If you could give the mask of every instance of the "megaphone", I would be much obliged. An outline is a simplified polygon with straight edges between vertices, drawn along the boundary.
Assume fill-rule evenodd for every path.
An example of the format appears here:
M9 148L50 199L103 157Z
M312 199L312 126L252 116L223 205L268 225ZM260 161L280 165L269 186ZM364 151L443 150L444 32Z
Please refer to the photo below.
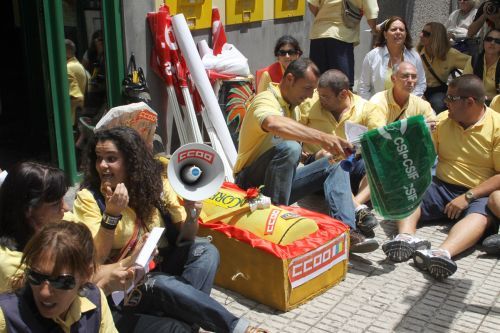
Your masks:
M223 164L222 160L216 151L210 147L204 144L194 143L190 143L182 146L175 151L171 157L167 170L168 178L173 189L178 195L187 200L194 201L200 201L208 198L217 192L221 186L225 177Z

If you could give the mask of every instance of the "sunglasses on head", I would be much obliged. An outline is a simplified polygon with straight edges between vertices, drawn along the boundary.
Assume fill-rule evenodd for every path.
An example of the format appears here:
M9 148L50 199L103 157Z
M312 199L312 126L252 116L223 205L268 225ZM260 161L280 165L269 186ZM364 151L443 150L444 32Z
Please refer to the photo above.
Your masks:
M74 276L68 274L64 274L57 277L53 277L43 274L37 272L30 269L26 269L26 274L28 282L32 285L37 286L41 285L46 280L53 288L63 290L71 290L75 288L76 282Z
M484 41L489 42L493 42L497 44L500 44L500 38L496 38L489 36L485 38Z
M421 31L423 37L426 37L427 38L431 36L431 32L424 30Z
M295 50L278 50L278 55L281 56L286 56L287 54L291 56L296 55L298 52Z

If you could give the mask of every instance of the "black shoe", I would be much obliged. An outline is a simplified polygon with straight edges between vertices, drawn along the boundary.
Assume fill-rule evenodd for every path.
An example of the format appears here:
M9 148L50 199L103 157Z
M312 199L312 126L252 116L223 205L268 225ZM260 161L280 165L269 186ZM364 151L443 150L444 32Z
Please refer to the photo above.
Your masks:
M497 234L489 236L482 242L483 249L486 253L496 255L500 254L500 234Z
M379 246L378 242L374 239L368 239L357 230L350 229L350 253L366 253L371 252L376 250Z
M438 280L442 280L450 276L456 272L457 268L456 263L451 259L441 250L435 250L427 249L425 250L417 250L414 255L414 262L417 267L422 270L427 270L431 276Z
M356 219L356 225L359 230L365 235L370 238L374 237L374 234L373 229L378 225L378 221L374 214L373 214L369 208L363 208L359 210L355 213Z
M426 240L422 240L416 237L406 234L398 234L394 239L386 241L382 246L382 249L389 259L395 262L401 262L409 260L414 254L416 250L423 249L427 249L431 246L430 242Z

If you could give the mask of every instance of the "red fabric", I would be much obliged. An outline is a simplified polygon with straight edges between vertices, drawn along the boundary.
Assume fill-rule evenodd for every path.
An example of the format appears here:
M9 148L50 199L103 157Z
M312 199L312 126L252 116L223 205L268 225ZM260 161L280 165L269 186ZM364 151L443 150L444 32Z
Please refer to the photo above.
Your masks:
M225 31L221 21L220 20L220 16L218 8L212 8L212 43L213 55L217 55L221 53L223 45L227 42Z
M272 82L276 83L280 82L282 78L284 73L283 73L281 64L278 62L276 62L264 68L257 70L256 75L256 86L258 87L260 79L263 73L267 71L269 74Z
M234 238L248 244L253 247L262 250L282 259L291 259L308 252L322 245L329 240L333 239L340 235L349 229L348 226L330 217L323 214L314 212L298 207L284 206L279 207L314 220L318 223L319 230L303 239L298 240L288 245L279 245L262 239L252 233L221 222L209 223L206 224L200 223L200 227L204 228L208 228L224 234L230 238ZM236 191L245 192L233 183L225 182L222 187Z

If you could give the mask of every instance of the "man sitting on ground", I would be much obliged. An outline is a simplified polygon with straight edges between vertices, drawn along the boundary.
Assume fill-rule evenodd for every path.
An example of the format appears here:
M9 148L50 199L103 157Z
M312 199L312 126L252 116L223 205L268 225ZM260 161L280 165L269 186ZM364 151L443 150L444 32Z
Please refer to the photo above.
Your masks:
M353 203L348 173L342 170L338 163L332 163L325 157L306 166L298 168L302 150L302 142L319 145L334 156L344 158L353 148L351 144L339 137L310 128L299 123L300 115L297 106L312 95L317 85L319 70L313 62L306 58L300 58L289 64L279 84L271 83L269 89L258 94L252 102L243 121L239 137L238 157L234 168L236 184L244 189L264 185L263 194L270 197L274 204L288 205L307 195L323 189L328 203L330 215L351 227L351 251L365 252L374 247L370 244L365 245L365 239L356 229Z
M370 129L385 126L385 115L379 107L352 93L349 89L349 79L342 71L331 69L322 74L319 80L318 87L312 98L301 105L301 122L309 127L347 139L345 127L348 121L362 125ZM374 236L373 229L378 225L378 221L369 208L364 203L370 200L369 195L362 199L356 197L354 201L357 227L364 235L370 238ZM365 171L363 159L355 158L350 173L351 187L356 194L361 195L360 183L365 175ZM303 149L307 157L305 163L311 162L329 155L321 146L313 144L304 144ZM368 183L364 182L365 188Z
M488 197L497 187L500 176L500 115L484 105L485 91L482 80L473 75L464 75L455 79L449 84L446 99L449 110L438 115L438 125L432 134L438 157L436 176L427 191L419 208L407 218L398 222L398 234L395 238L384 243L383 249L389 259L398 262L406 261L413 256L415 265L422 270L427 270L434 278L443 279L453 274L457 269L457 265L451 258L459 254L477 243L491 224L493 218L487 213L486 206ZM436 249L430 249L430 242L415 237L417 223L438 220L447 218L455 222L444 242Z

